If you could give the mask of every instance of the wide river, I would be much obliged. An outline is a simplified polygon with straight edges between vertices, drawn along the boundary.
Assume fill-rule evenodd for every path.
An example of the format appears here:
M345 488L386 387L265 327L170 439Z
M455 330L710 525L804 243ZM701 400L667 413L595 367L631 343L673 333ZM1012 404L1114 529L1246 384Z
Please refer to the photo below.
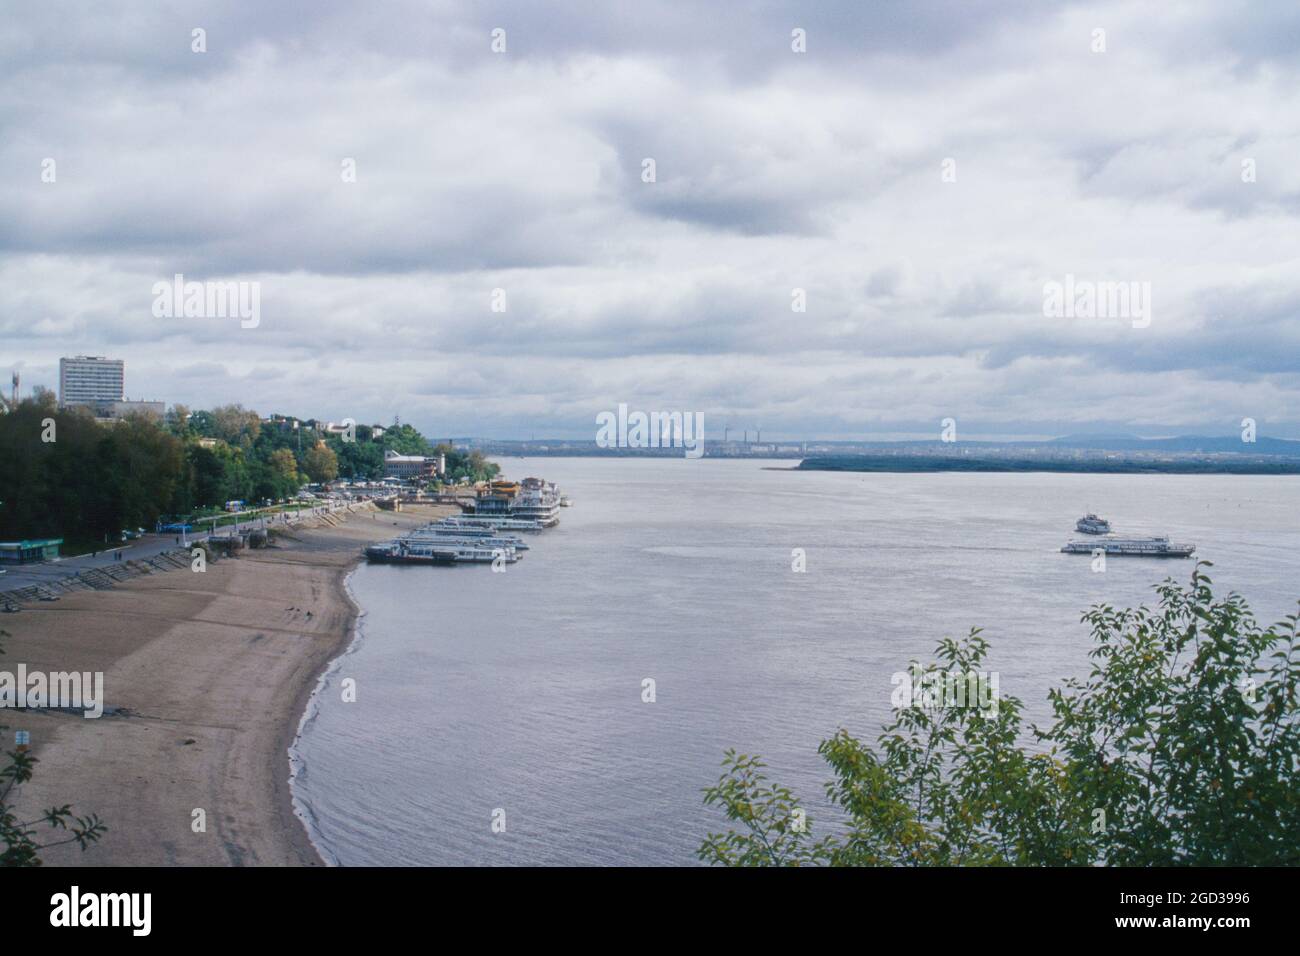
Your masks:
M1090 637L1079 615L1093 603L1154 604L1153 586L1167 576L1187 581L1193 561L1111 557L1103 574L1091 571L1091 558L1058 553L1088 509L1109 518L1118 532L1161 534L1196 544L1217 589L1241 591L1265 623L1294 611L1300 595L1300 479L1283 477L1008 474L848 474L772 470L757 460L501 459L505 475L556 480L574 501L557 528L530 537L525 559L505 569L361 566L349 581L363 612L358 639L324 679L294 750L296 800L324 857L340 864L692 864L702 836L725 827L719 810L702 805L702 788L716 781L724 749L762 754L776 779L800 795L818 833L834 818L821 786L831 776L815 749L840 726L873 741L890 714L891 677L913 658L930 659L937 640L980 626L992 644L988 668L999 673L1001 694L1022 698L1030 719L1047 719L1047 689L1087 670ZM806 572L792 571L794 548L806 554ZM355 680L355 702L344 702L347 678Z

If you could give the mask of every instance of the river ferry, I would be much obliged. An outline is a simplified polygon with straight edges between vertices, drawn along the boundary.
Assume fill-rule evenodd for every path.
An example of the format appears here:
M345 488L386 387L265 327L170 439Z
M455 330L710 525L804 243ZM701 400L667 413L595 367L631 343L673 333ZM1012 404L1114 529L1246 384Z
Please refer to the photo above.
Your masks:
M1125 538L1108 537L1095 540L1081 540L1069 542L1060 550L1064 553L1081 554L1091 554L1098 550L1108 555L1117 555L1180 558L1190 557L1195 551L1195 544L1172 544L1167 536L1155 536L1153 537Z

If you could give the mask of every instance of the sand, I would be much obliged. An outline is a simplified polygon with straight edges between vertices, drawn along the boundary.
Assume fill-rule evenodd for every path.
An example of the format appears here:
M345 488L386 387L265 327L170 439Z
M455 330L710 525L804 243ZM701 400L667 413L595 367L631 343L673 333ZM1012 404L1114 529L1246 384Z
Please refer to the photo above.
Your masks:
M290 801L288 749L320 675L350 641L357 612L343 585L345 575L359 560L361 546L456 509L421 507L397 513L368 510L350 514L341 525L296 530L269 548L210 563L203 573L181 570L134 579L111 590L78 592L0 618L0 629L7 631L0 669L103 671L105 707L126 710L94 719L66 713L0 709L4 750L12 749L14 730L29 730L37 763L33 779L18 791L14 802L27 820L38 809L69 803L78 814L97 813L110 827L103 839L83 854L75 845L50 848L41 855L47 865L322 865ZM194 832L195 809L204 811L207 832Z

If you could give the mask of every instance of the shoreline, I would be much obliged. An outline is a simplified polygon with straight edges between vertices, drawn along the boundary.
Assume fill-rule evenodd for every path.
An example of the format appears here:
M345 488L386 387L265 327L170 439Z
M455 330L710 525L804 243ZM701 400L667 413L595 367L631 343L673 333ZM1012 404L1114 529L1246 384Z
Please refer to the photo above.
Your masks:
M359 558L349 566L338 570L335 575L335 588L350 605L351 613L341 643L330 650L325 661L312 680L301 682L293 709L300 715L295 724L283 727L282 738L275 750L287 764L287 773L272 772L278 813L284 823L284 828L293 834L291 840L295 845L295 850L301 857L314 857L316 861L308 865L335 865L336 861L328 860L323 850L313 839L314 827L309 823L310 812L304 800L300 813L294 791L294 781L300 771L305 772L305 767L294 749L317 704L317 693L323 691L329 674L354 640L361 615L360 609L347 586L347 578L360 562Z
M299 710L301 715L284 749L289 766L289 773L284 782L283 798L288 800L288 812L299 824L298 828L308 847L323 866L339 866L339 860L328 854L320 839L320 833L306 798L297 795L296 786L300 776L306 776L306 760L296 748L304 733L314 720L319 710L320 695L325 691L330 677L340 667L343 660L357 644L362 635L362 623L365 613L357 601L348 582L353 574L363 563L359 560L339 572L338 587L353 609L352 620L347 639L320 671L313 683L304 686L305 697Z
M53 847L40 854L47 865L326 865L325 856L312 840L310 822L295 804L292 781L298 770L293 750L328 673L353 643L362 614L346 583L360 561L360 546L423 523L452 508L419 506L397 513L358 508L339 522L321 520L278 537L275 546L211 562L203 575L183 570L135 578L109 590L78 592L3 619L6 669L25 663L30 670L103 671L106 713L96 720L54 711L0 710L0 725L31 732L35 776L14 794L15 807L27 815L51 805L71 804L77 815L98 814L110 830L84 854L74 845Z

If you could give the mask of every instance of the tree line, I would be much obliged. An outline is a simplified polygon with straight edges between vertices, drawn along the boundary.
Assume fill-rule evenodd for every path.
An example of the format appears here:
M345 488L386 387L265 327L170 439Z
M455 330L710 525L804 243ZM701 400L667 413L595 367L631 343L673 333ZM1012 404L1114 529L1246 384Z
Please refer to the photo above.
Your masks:
M191 412L183 405L174 406L162 420L142 415L106 423L80 408L59 409L51 391L41 389L0 416L0 539L62 537L83 540L114 539L124 528L151 527L161 518L220 507L231 499L252 503L293 497L307 482L324 482L336 478L375 479L384 477L384 452L390 448L403 454L447 455L448 478L482 480L496 475L499 468L477 452L462 453L448 446L434 446L409 424L396 425L377 436L369 426L356 426L354 442L319 429L314 422L273 415L269 422L238 404Z

